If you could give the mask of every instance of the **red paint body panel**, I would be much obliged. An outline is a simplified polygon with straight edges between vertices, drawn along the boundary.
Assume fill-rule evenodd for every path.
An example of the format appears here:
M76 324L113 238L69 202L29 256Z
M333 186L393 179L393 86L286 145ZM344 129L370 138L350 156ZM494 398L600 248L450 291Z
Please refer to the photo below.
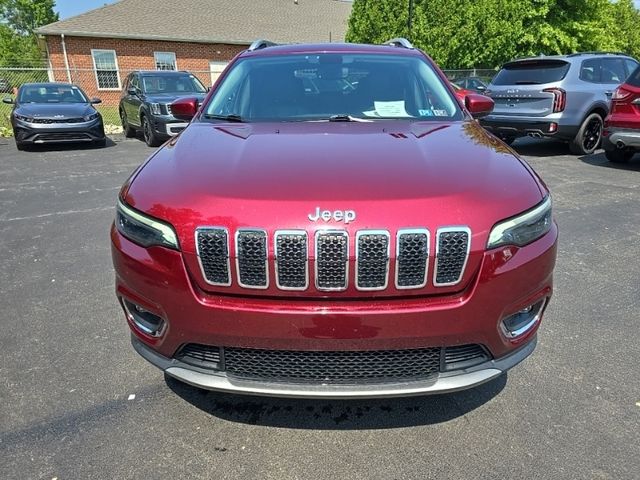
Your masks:
M616 94L623 97L621 99L613 99L610 112L606 119L606 127L622 128L627 129L636 129L640 130L640 87L628 84L624 84L617 88Z

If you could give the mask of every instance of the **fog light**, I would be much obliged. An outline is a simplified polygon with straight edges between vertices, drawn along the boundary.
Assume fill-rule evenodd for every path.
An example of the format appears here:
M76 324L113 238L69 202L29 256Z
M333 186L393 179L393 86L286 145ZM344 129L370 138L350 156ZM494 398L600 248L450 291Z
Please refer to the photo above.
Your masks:
M545 298L503 319L500 323L501 330L506 337L510 339L514 339L523 335L530 331L538 322L547 299Z
M161 336L164 330L165 322L160 316L156 315L126 299L122 299L122 304L128 318L143 332L148 335L155 337Z
M556 132L558 127L557 123L553 122L549 124L549 132L552 133Z

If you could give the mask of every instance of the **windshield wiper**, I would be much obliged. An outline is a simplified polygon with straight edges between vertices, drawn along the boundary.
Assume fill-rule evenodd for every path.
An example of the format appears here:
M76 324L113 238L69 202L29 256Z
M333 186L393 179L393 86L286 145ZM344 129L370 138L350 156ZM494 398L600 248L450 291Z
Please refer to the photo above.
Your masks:
M225 120L223 121L234 122L242 123L244 122L243 118L239 115L235 114L224 115L214 114L203 114L204 118L206 119Z
M370 120L352 116L347 114L337 114L329 117L329 121L332 122L369 122L373 120Z

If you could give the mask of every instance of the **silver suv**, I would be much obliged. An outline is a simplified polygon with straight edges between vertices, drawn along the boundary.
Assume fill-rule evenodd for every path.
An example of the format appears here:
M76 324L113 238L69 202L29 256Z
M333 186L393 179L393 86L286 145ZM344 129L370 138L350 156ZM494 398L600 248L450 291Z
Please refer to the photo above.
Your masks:
M600 52L589 52L558 56L545 56L515 60L505 64L493 79L485 93L495 101L495 107L492 113L481 120L482 125L509 144L519 137L525 135L538 138L549 137L568 142L572 153L582 155L592 153L600 143L604 119L608 112L612 93L639 64L636 60L626 55Z

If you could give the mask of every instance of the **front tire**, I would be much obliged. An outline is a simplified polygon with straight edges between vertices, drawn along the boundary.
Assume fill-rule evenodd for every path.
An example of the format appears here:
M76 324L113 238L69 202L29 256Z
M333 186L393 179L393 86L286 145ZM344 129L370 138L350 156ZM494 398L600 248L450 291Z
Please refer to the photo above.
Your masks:
M104 138L97 140L93 141L93 145L97 148L104 148L106 145L106 138Z
M161 145L162 141L158 137L154 131L151 123L146 116L142 116L142 124L144 139L146 144L151 147L157 147Z
M17 150L22 151L26 150L27 148L24 143L16 141L16 146Z
M622 149L616 149L614 150L606 150L605 153L607 160L613 163L627 163L634 155L636 152Z
M601 116L595 112L586 117L580 127L576 136L569 144L571 152L576 155L589 155L593 153L600 144L602 135L603 125L603 120Z

